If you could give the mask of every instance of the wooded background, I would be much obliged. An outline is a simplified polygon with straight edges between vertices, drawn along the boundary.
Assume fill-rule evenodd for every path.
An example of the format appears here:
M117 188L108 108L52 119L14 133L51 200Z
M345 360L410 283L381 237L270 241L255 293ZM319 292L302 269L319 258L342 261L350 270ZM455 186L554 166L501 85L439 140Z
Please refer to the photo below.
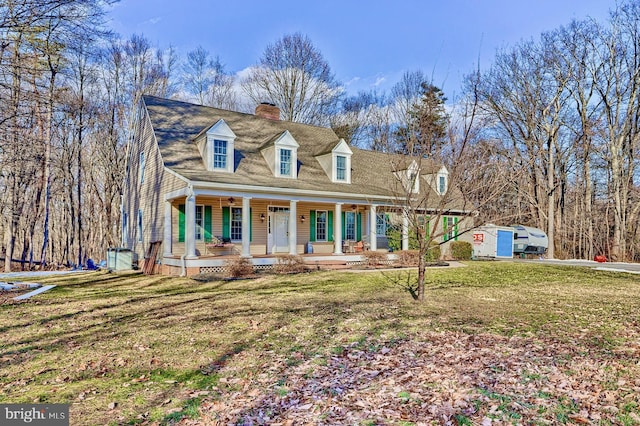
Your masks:
M459 98L447 100L421 70L408 70L388 94L372 91L348 95L322 55L305 34L289 34L269 45L242 79L225 69L221 59L200 47L181 57L174 49L154 46L143 34L125 40L105 29L107 0L0 0L0 192L0 230L3 236L1 257L15 262L5 262L5 270L42 266L71 266L105 258L107 248L120 246L120 200L127 163L127 146L131 138L142 93L252 113L257 102L270 101L280 107L283 119L333 127L338 135L357 147L406 153L406 131L410 128L429 148L443 139L451 142L442 161L463 170L452 183L462 188L471 206L482 206L476 220L501 224L517 223L543 228L550 236L549 257L590 259L602 253L612 260L640 260L638 175L636 171L640 120L640 1L620 3L606 22L575 21L498 52L488 70L469 70L466 89ZM453 126L462 117L473 107L473 126ZM442 127L438 132L428 131L435 124Z

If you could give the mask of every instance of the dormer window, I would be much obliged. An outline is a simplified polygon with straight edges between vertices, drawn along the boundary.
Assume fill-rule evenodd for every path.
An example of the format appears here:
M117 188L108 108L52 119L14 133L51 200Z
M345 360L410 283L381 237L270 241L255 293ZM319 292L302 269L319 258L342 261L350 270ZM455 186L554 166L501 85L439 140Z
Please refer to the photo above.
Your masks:
M448 189L448 170L444 166L436 173L435 188L434 188L439 195L445 195Z
M227 166L227 141L223 140L215 139L213 142L214 147L213 152L213 169L221 169L226 170Z
M296 179L298 171L298 161L297 152L299 145L288 130L282 133L274 136L263 145L261 152L270 169L275 177L288 178Z
M279 168L281 176L286 176L291 177L292 165L291 163L292 159L292 149L280 149Z
M353 153L347 143L342 138L334 147L329 146L325 152L315 157L333 183L351 183L351 157Z
M211 171L233 173L234 169L234 143L236 136L223 119L221 119L206 132L206 148L203 155L207 169Z
M336 155L336 180L339 181L343 181L343 182L347 180L347 158L343 155Z
M410 165L405 170L399 170L394 173L399 182L401 183L405 191L416 194L420 192L420 169L418 164L416 161L412 161Z

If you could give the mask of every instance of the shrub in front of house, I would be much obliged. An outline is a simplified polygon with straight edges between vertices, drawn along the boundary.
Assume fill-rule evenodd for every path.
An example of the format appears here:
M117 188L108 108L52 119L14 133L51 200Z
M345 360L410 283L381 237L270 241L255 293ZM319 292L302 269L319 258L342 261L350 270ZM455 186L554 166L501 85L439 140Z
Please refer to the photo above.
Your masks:
M366 251L362 253L365 266L370 267L377 267L383 265L387 258L387 254L383 252L377 251Z
M462 241L455 241L451 243L450 248L452 257L456 260L470 260L472 256L472 244L468 242Z
M433 241L432 241L428 250L425 256L425 260L428 262L434 262L439 260L441 256L441 251L440 246L437 242Z
M388 241L388 246L390 250L394 252L402 250L402 236L401 227L394 225L387 228L386 236ZM418 242L415 233L409 233L409 250L414 250L418 249Z
M280 274L284 274L301 273L307 271L307 266L305 265L303 257L298 255L292 255L289 254L285 255L278 255L276 264L274 266L274 272Z
M253 265L249 259L241 257L226 261L226 273L227 277L232 278L237 278L249 276L254 274L254 269Z
M413 266L418 266L419 252L416 250L404 250L396 253L397 257L396 263L400 266L406 267Z

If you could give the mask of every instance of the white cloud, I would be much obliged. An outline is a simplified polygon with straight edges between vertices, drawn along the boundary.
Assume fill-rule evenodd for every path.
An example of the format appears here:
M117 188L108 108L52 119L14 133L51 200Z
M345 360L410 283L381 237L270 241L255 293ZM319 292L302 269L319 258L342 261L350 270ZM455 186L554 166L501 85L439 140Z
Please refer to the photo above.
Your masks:
M162 17L153 17L143 22L142 25L149 24L154 25L161 21L162 19Z
M362 78L355 76L357 77L354 77L345 83L345 86L347 86L358 83L361 79Z
M375 87L377 87L381 85L386 82L386 78L384 77L377 77L376 80L373 85Z

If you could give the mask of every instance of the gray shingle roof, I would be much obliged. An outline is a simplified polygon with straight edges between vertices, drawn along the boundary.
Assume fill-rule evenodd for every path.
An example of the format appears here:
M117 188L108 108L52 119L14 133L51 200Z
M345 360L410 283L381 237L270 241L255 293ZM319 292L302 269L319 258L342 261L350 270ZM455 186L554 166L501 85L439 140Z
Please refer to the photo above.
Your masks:
M358 149L352 146L352 184L332 183L315 156L329 152L340 141L332 129L292 122L271 120L250 114L241 113L150 96L143 97L165 166L190 180L198 181L324 191L387 197L393 196L393 168L397 166L398 160L405 162L405 157ZM205 165L195 142L196 138L221 119L235 132L236 169L234 174L206 170ZM299 171L297 179L278 178L273 175L260 151L264 144L281 135L287 129L300 146L298 150ZM429 173L422 166L422 173Z

